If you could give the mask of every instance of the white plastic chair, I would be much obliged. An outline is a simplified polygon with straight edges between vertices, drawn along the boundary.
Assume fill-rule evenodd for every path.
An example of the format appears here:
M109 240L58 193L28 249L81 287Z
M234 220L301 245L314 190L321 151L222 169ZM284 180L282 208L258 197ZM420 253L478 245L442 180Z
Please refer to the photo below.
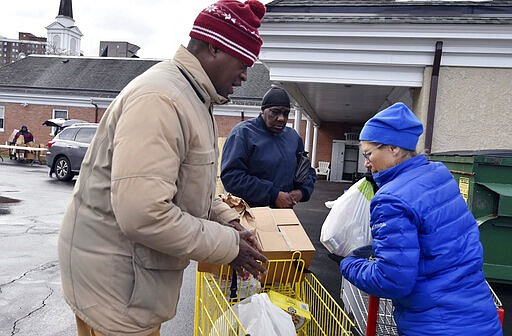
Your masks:
M330 171L329 164L330 166L330 162L323 161L319 161L318 163L318 167L315 168L315 169L317 176L320 175L324 175L326 176L326 180L329 180Z

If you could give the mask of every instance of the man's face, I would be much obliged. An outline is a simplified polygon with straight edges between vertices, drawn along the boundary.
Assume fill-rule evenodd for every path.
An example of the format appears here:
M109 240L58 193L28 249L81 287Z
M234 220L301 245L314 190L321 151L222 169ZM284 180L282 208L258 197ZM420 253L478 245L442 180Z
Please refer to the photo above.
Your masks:
M276 134L282 132L286 126L288 120L290 109L289 107L277 106L264 109L262 113L262 116L266 126L269 131Z
M209 76L218 94L226 98L233 93L233 88L236 86L241 86L242 82L247 80L247 70L248 66L240 60L226 53L219 49L217 49L217 55L215 60L215 64L211 69Z

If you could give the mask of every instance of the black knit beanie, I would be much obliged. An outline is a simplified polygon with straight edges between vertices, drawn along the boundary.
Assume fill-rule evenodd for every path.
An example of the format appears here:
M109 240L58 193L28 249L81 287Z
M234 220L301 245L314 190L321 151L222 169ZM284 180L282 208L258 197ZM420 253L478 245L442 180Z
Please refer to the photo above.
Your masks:
M286 91L280 87L272 86L266 93L263 98L261 108L263 111L267 108L279 106L286 107L290 108L290 100L288 95Z

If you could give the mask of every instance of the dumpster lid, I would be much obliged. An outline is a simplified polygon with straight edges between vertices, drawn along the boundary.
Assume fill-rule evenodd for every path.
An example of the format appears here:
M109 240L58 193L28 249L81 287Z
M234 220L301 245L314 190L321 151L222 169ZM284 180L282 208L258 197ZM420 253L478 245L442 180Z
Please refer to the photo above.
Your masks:
M486 183L478 182L478 184L482 185L501 195L508 197L512 197L512 184L496 183Z
M490 149L488 150L467 150L451 151L431 153L434 156L438 155L451 156L485 156L508 157L512 157L512 149Z

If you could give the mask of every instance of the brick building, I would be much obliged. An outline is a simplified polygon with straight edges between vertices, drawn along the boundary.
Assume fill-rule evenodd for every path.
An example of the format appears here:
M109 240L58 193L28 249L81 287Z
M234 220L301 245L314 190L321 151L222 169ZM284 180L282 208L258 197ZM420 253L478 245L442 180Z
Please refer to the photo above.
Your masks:
M366 120L382 109L398 101L408 104L425 125L425 135L420 138L418 150L428 153L451 151L512 148L510 132L512 98L512 0L478 1L401 1L379 0L357 1L340 0L334 1L281 0L270 2L260 30L264 42L260 56L261 63L249 70L250 80L235 91L230 104L216 107L214 113L219 125L220 136L225 136L238 121L258 115L261 98L272 82L283 86L295 100L289 122L301 135L315 165L320 161L329 161L331 165L331 180L338 181L364 169L364 161L358 148L357 135ZM0 72L0 141L4 141L11 129L26 119L37 127L46 118L61 116L91 121L98 120L106 107L128 81L156 62L147 60L127 60L104 58L105 63L93 58L46 58L33 56L5 67ZM62 0L59 17L72 20L71 1ZM39 138L46 141L49 136L42 129Z
M130 58L46 56L30 56L0 69L0 143L5 143L13 130L25 123L33 133L36 143L46 144L51 138L50 129L42 124L46 119L57 118L81 119L92 122L98 122L109 104L129 81L159 61L158 60ZM220 137L226 137L233 126L242 120L255 117L259 114L261 99L272 84L266 66L257 62L248 72L249 80L240 87L236 88L229 104L215 107L214 115L218 124ZM330 148L322 148L323 141L331 142L344 125L326 123L319 135L319 146L318 156L319 160L328 160L330 156ZM303 119L299 126L295 122L295 112L290 113L289 126L296 128L305 140L306 136L307 119ZM299 111L301 107L295 101L293 111Z
M318 138L318 146L312 145L312 161L317 161L324 150L331 153L331 180L345 179L346 172L353 171L358 149L357 142L352 141L363 124L377 112L400 100L409 106L423 123L425 131L418 143L418 152L432 153L468 151L512 148L510 133L512 96L512 0L476 1L420 0L276 0L266 4L266 11L260 30L263 43L259 58L268 68L271 81L278 82L299 102L305 113L314 123L313 139ZM320 142L323 135L336 133L332 143ZM365 162L359 154L358 165Z
M82 33L75 24L73 17L72 4L72 0L61 0L58 13L54 22L46 27L48 38L44 37L39 37L27 32L18 32L18 39L12 39L0 36L0 67L13 63L31 54L47 54L68 55L77 56L81 54L80 49Z
M38 37L30 33L23 32L19 32L18 39L11 39L0 36L0 67L14 62L30 54L46 54L46 37Z

